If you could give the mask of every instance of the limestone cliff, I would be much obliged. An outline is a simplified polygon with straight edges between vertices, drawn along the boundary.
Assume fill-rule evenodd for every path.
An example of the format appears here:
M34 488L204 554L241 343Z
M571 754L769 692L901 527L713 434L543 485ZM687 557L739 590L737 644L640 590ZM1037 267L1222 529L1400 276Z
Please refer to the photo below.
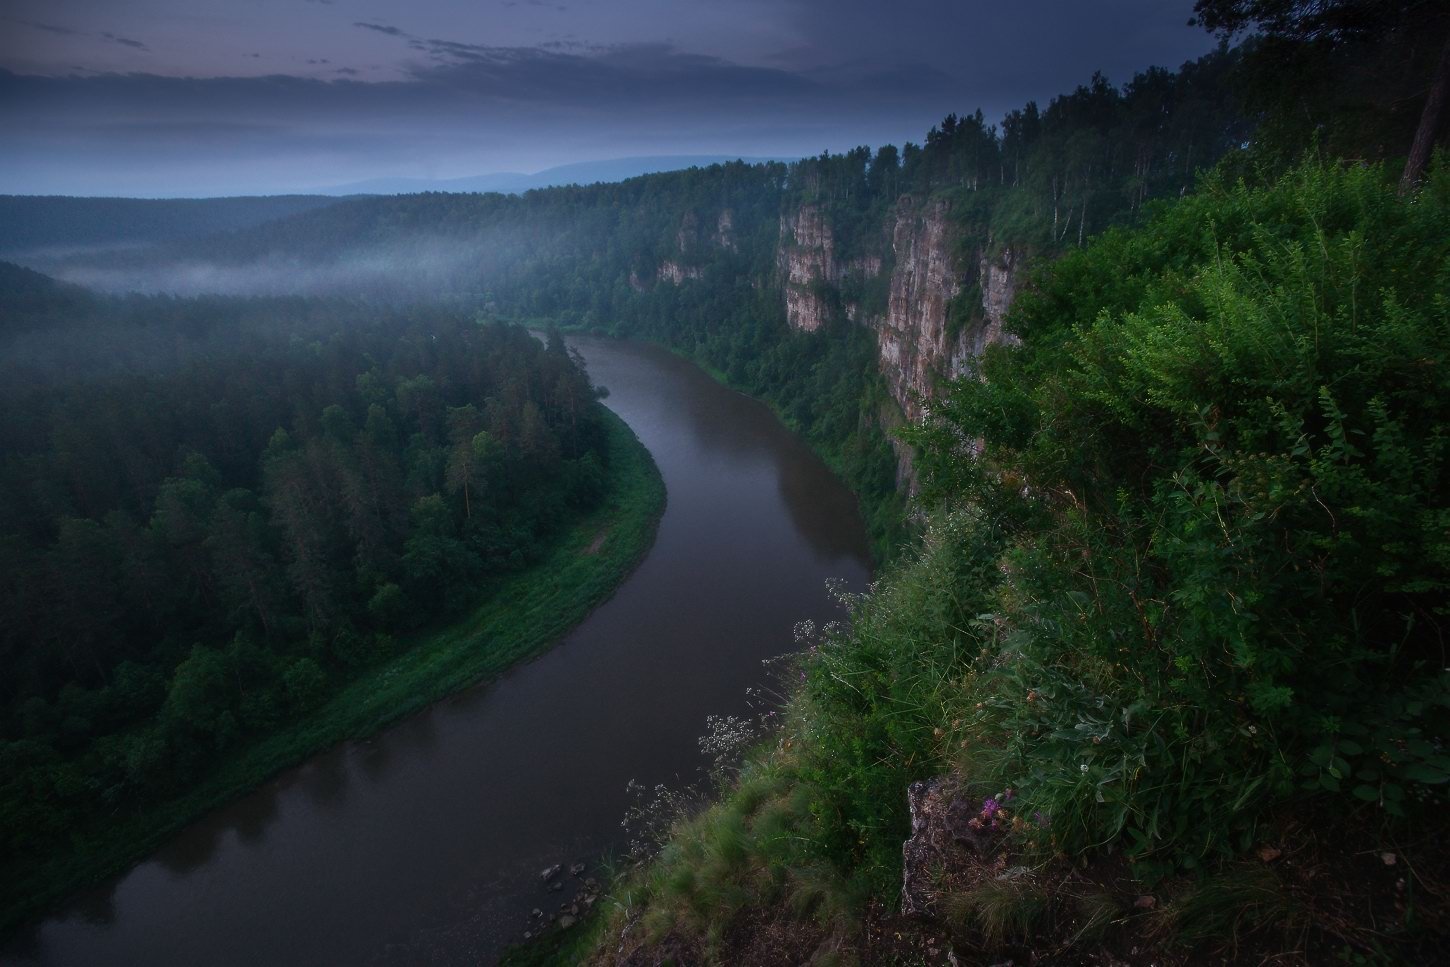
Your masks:
M719 213L717 220L716 244L723 249L735 251L737 247L734 232L734 215L732 209L726 208Z
M708 253L704 251L712 245L731 252L736 250L733 213L728 207L718 212L714 234L707 235L702 244L699 218L695 212L687 211L682 217L674 238L674 246L677 256L663 259L655 270L654 280L678 286L688 280L702 278L701 260L708 260ZM635 270L629 275L629 284L638 291L644 291L645 282Z
M700 277L700 269L694 266L687 266L673 260L666 260L662 262L658 270L658 277L660 281L666 282L676 285L682 284L686 279L695 279Z
M777 261L782 277L788 325L793 328L811 332L817 331L826 321L829 304L824 294L827 287L837 281L834 237L828 221L816 205L804 205L790 215L782 215Z
M946 201L901 197L881 233L883 251L841 261L830 220L817 205L805 205L781 217L777 261L789 326L812 333L821 329L836 304L845 318L876 329L879 367L890 394L907 420L916 421L944 379L966 374L987 346L1011 337L1003 332L1003 322L1016 292L1019 257L1010 247L995 253L987 238L975 245L975 258L961 259L958 254L965 246ZM841 282L854 274L866 280L877 276L891 266L885 313L862 313L860 306L842 295ZM899 446L901 484L910 487L912 476L909 453Z
M938 377L946 371L950 353L947 337L949 304L961 292L961 273L956 269L951 249L953 240L944 202L932 202L920 205L905 197L898 204L891 239L894 262L886 316L874 322L878 331L879 365L892 395L909 421L921 417L921 401L933 396Z

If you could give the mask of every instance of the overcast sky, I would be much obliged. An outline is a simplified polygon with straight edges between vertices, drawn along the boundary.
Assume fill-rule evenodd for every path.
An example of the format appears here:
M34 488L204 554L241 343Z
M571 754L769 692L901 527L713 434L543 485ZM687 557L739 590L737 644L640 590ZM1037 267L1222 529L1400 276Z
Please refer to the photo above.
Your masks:
M191 195L300 191L373 177L457 177L635 155L718 154L793 156L915 139L946 113L982 109L992 119L1032 98L1044 102L1100 70L1119 83L1147 65L1175 66L1210 49L1212 38L1188 24L1191 0L424 0L0 0L0 193Z

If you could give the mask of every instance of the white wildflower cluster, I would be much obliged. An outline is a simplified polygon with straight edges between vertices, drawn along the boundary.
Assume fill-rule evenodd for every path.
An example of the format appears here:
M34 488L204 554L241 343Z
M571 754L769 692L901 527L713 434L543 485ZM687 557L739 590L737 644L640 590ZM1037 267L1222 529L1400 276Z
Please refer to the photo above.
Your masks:
M846 580L842 578L828 578L825 583L828 594L835 603L848 610L852 610L864 595L852 593L848 589Z
M731 715L727 716L708 715L706 721L707 733L699 739L700 751L712 760L711 773L717 774L733 767L747 748L761 736L761 729L757 721Z
M663 845L674 825L693 811L700 802L700 794L694 789L673 790L663 784L657 784L651 789L631 778L627 784L627 792L632 800L620 825L628 831L626 858L631 864L639 864L653 857Z

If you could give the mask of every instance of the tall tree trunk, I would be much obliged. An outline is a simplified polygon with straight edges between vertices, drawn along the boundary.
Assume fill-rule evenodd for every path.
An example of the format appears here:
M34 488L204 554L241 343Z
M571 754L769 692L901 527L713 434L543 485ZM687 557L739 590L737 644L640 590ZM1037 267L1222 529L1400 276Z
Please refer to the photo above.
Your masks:
M1447 36L1446 44L1442 50L1402 177L1399 188L1400 194L1405 194L1415 189L1421 180L1434 145L1445 103L1450 92L1450 36Z

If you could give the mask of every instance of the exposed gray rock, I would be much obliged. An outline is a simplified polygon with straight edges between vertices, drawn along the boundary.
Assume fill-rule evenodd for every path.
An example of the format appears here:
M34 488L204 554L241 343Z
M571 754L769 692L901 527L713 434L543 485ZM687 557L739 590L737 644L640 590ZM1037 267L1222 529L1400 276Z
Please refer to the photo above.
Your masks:
M562 869L562 864L556 864L547 868L541 872L541 879L546 882L550 881L559 875Z
M963 795L958 781L948 776L913 782L907 789L912 835L903 844L902 912L911 917L932 915L941 876L952 855L965 849L980 853L988 851L997 834L972 822L980 815L980 804Z

